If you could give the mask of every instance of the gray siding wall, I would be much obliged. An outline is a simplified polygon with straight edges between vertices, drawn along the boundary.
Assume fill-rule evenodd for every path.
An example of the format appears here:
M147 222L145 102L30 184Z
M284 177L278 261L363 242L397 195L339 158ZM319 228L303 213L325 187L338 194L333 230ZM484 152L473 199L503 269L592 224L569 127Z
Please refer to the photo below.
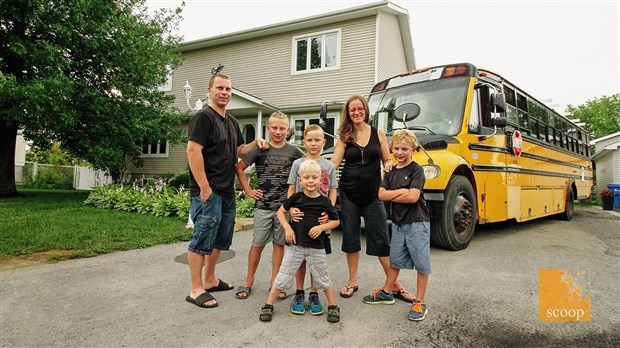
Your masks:
M608 184L613 182L614 160L614 153L610 152L599 157L596 162L596 186L597 196L600 202L600 196L598 196L602 189L607 188Z
M377 66L376 70L377 74L377 82L381 81L388 78L405 72L407 68L400 30L400 26L396 16L382 12L380 12L378 18L378 31Z
M187 108L182 92L183 86L188 79L193 88L192 103L198 98L204 98L212 68L216 67L220 64L224 65L223 72L231 76L234 87L279 107L313 103L334 100L346 100L350 95L358 93L368 94L375 81L375 52L376 32L375 27L376 15L333 25L320 26L303 30L280 34L183 53L184 64L173 73L173 91L177 96L176 106L182 109ZM341 29L341 49L340 69L336 70L293 75L291 71L292 59L292 37L326 31L334 29Z

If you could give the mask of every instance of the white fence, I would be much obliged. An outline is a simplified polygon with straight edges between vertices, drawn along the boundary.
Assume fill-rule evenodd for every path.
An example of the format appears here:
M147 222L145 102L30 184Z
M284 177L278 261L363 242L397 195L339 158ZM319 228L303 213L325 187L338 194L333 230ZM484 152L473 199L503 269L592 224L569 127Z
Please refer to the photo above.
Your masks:
M95 170L89 167L73 166L61 166L45 164L41 164L33 162L26 162L23 164L15 164L15 182L20 183L26 181L30 175L34 180L40 171L40 168L46 167L66 168L63 170L71 172L74 189L90 189L107 184L112 182L111 176L101 170ZM32 170L30 168L26 169L26 168L31 166Z

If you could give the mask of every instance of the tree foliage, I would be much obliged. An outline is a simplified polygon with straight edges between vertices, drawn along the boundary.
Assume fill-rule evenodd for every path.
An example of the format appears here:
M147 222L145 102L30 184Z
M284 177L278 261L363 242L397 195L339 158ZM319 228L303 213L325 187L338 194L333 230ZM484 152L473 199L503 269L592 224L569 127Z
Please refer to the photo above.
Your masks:
M180 65L180 55L174 51L182 39L173 34L181 18L181 9L162 9L151 13L143 0L18 0L0 0L0 196L15 194L14 171L15 138L18 129L38 147L45 148L58 141L67 152L91 163L94 167L107 170L116 178L124 170L127 157L138 162L143 141L154 142L166 139L173 142L182 135L173 129L185 116L172 108L173 98L158 89L166 80L167 73Z
M26 161L52 165L81 166L89 166L91 165L87 162L71 155L62 149L60 142L54 142L51 147L46 149L32 148L25 154Z
M589 100L584 104L577 106L567 105L568 118L573 119L577 119L585 123L584 127L589 133L592 140L600 137L620 131L620 94L616 94L611 96L602 96L591 101Z

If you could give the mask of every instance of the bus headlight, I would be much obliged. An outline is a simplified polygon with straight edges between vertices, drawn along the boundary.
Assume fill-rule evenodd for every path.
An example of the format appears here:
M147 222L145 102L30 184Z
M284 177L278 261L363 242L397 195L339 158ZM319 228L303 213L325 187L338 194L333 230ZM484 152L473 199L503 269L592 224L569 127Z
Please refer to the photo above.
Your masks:
M424 165L422 167L424 171L424 175L426 179L433 179L439 177L440 173L440 169L438 166L432 165Z

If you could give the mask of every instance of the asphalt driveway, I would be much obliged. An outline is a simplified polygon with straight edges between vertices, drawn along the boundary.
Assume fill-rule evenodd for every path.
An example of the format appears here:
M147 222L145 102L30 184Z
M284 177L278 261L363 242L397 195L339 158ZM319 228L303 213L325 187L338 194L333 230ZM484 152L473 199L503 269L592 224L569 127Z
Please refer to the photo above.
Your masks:
M504 224L480 229L468 249L458 253L432 248L432 273L427 294L429 314L424 322L411 322L406 319L408 304L398 301L393 305L365 305L360 299L384 281L377 259L363 255L360 264L360 290L350 299L338 298L341 309L341 323L329 324L324 316L295 316L288 311L289 301L277 303L273 321L266 324L258 320L259 311L267 295L271 248L266 247L251 297L245 300L236 299L233 291L213 293L219 301L219 308L202 309L184 301L189 289L189 274L185 261L186 243L180 243L0 272L0 346L5 347L179 347L202 346L234 347L251 346L311 346L315 347L402 346L498 346L620 346L619 322L620 318L620 218L596 208L579 208L572 222L547 219L521 224ZM540 268L566 269L583 275L585 291L592 295L592 322L542 322L538 320L538 272ZM238 287L244 279L252 230L236 232L232 250L223 254L217 269L218 276ZM347 282L346 259L340 249L340 233L335 231L332 238L334 253L329 256L330 273L336 290ZM413 271L402 271L401 281L412 290L416 287Z

